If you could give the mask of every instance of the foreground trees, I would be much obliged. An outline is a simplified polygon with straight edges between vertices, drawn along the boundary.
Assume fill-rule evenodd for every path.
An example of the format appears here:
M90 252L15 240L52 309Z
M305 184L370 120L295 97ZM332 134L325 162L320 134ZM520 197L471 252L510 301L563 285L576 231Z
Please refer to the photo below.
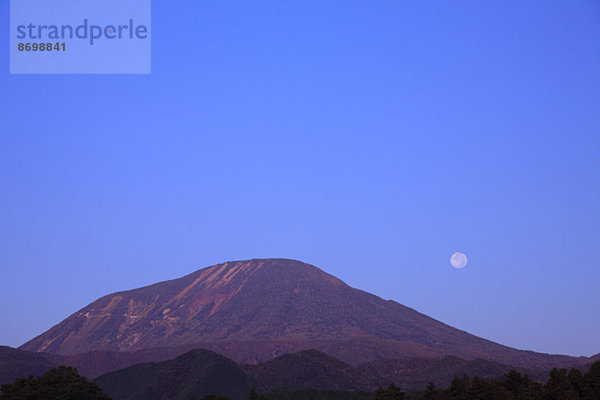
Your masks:
M108 396L104 394L101 388L96 384L79 375L75 368L62 366L53 369L41 376L17 379L14 383L1 385L0 400L111 400Z
M552 400L600 400L600 361L592 365L587 373L583 375L578 369L573 369L569 372L565 369L553 369L545 386L530 379L527 374L522 375L516 371L512 371L500 379L486 379L478 377L472 377L455 378L449 389L436 390L434 384L429 384L421 398L425 400Z
M397 387L394 383L391 383L387 389L379 388L376 391L374 397L375 400L406 400L406 394Z

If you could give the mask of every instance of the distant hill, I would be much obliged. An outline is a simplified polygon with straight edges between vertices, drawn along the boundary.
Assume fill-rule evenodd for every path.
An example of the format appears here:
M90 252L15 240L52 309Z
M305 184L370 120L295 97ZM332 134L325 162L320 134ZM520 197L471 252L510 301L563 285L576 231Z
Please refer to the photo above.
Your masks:
M465 360L454 357L446 357L442 359L421 358L400 360L379 360L366 363L353 367L323 353L313 350L280 356L268 362L256 365L242 365L243 369L261 383L261 389L267 392L278 392L293 389L356 390L361 391L372 391L381 386L386 386L393 382L408 390L422 390L431 380L439 387L448 387L455 376L462 377L464 374L489 378L499 377L516 368L481 359L473 360ZM522 370L519 372L533 374L532 378L542 380L547 379L547 373L539 373L535 371Z
M353 390L359 399L361 391L372 391L376 388L394 382L406 390L420 390L431 380L439 387L447 387L455 376L462 377L465 373L471 376L500 377L515 368L486 360L465 360L453 357L438 359L422 358L398 360L378 360L353 366L321 352L310 350L280 356L267 362L253 365L236 363L228 358L207 350L194 350L171 360L159 362L144 362L101 375L96 380L106 393L115 400L158 399L199 398L209 393L226 395L232 399L244 399L252 386L266 393L296 392L309 396L333 390L342 391ZM128 353L95 352L76 356L68 356L40 353L32 353L5 347L0 347L0 383L13 382L15 378L42 374L58 364L89 368L97 362L102 362L105 368L140 358L166 356L157 349ZM548 374L516 368L522 373L529 373L531 377L540 381L546 381ZM79 366L69 362L78 362ZM581 371L588 371L586 366Z
M81 375L91 379L105 373L145 362L157 362L171 359L184 353L174 349L152 349L148 351L130 352L119 352L97 351L72 355L63 355L47 353L38 353L25 351L4 346L0 346L0 384L13 382L17 378L32 376L38 376L57 366L63 365L75 367Z
M433 381L439 387L447 387L455 376L461 377L465 374L484 377L500 377L514 368L483 360L468 361L453 357L441 359L379 360L354 367L318 351L311 350L280 356L270 361L255 365L237 365L232 361L209 351L196 350L170 361L159 363L144 363L100 376L95 380L113 400L166 399L181 393L189 397L213 393L217 395L227 394L231 399L244 399L251 387L256 387L259 391L270 394L308 389L313 390L371 392L380 386L386 387L393 381L405 390L422 390L429 381ZM233 386L239 389L236 393L226 392ZM210 380L212 387L206 386ZM546 379L546 374L539 379Z
M514 367L482 359L466 360L455 357L449 356L441 359L422 358L399 360L377 360L363 364L358 367L359 375L376 376L379 383L393 382L408 390L422 390L430 381L435 383L437 387L448 387L454 377L462 377L463 375L476 376L487 378L496 378L504 375L514 369L521 373L526 373L534 380L543 381L547 379L548 373Z
M13 382L17 378L25 378L31 375L38 376L57 366L43 355L38 353L28 352L4 346L0 346L0 384Z
M246 375L242 369L233 361L216 353L204 350L195 350L178 357L176 359L159 363L143 363L100 376L95 380L113 400L188 400L194 396L198 398L211 394L223 395L233 399L244 399L252 387L259 386L252 377Z
M373 375L366 378L359 377L356 369L337 359L315 350L307 350L298 353L283 355L265 363L254 365L243 365L242 367L247 373L255 378L261 384L260 389L267 392L280 391L303 388L337 390L358 390L371 389L377 380Z
M313 266L295 260L277 259L261 259L225 263L199 270L184 277L137 289L107 295L80 310L46 332L21 346L23 350L64 354L74 354L95 351L132 351L150 348L204 346L234 357L237 361L260 362L291 351L316 348L354 364L364 361L389 358L456 356L465 359L482 358L506 364L543 370L558 366L571 366L590 361L586 358L551 355L513 349L475 336L444 324L402 305L350 287L340 280Z

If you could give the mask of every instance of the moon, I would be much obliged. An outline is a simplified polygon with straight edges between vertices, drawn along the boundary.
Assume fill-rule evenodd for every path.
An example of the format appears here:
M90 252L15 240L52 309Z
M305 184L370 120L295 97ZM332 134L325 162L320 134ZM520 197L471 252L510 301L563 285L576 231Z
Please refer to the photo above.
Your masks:
M451 265L455 268L460 269L465 267L467 263L467 256L464 254L460 252L456 252L451 256L450 261Z

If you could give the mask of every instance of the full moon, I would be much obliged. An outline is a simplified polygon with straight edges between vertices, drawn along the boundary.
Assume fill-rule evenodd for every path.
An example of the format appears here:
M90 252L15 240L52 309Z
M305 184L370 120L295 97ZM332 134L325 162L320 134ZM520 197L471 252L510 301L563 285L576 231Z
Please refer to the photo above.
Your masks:
M460 269L466 266L467 262L467 257L464 253L456 252L451 256L450 261L451 265L455 268Z

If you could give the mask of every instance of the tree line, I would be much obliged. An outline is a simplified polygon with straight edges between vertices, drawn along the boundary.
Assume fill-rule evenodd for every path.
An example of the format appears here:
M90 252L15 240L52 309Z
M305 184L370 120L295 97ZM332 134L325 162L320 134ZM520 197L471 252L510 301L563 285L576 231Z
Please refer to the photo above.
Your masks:
M550 373L549 380L544 384L533 381L527 374L523 375L515 371L510 372L501 378L497 379L485 379L477 376L473 377L454 378L449 388L445 389L436 389L432 383L428 384L421 397L422 400L563 400L600 400L600 361L591 365L587 373L583 374L576 368L570 370L554 368Z
M500 378L493 379L476 376L472 377L466 375L461 378L455 377L449 388L439 389L431 382L421 391L406 393L393 383L386 388L378 388L374 393L333 391L303 389L269 395L259 394L254 388L250 392L246 400L343 400L347 399L358 400L600 400L600 360L584 374L575 368L570 370L554 368L545 384L534 381L527 374L523 375L516 371L512 371ZM75 368L60 366L38 377L19 378L13 383L0 385L0 400L111 400L96 383L88 381L85 377L80 376ZM230 400L226 397L209 395L199 399L193 397L189 400Z

